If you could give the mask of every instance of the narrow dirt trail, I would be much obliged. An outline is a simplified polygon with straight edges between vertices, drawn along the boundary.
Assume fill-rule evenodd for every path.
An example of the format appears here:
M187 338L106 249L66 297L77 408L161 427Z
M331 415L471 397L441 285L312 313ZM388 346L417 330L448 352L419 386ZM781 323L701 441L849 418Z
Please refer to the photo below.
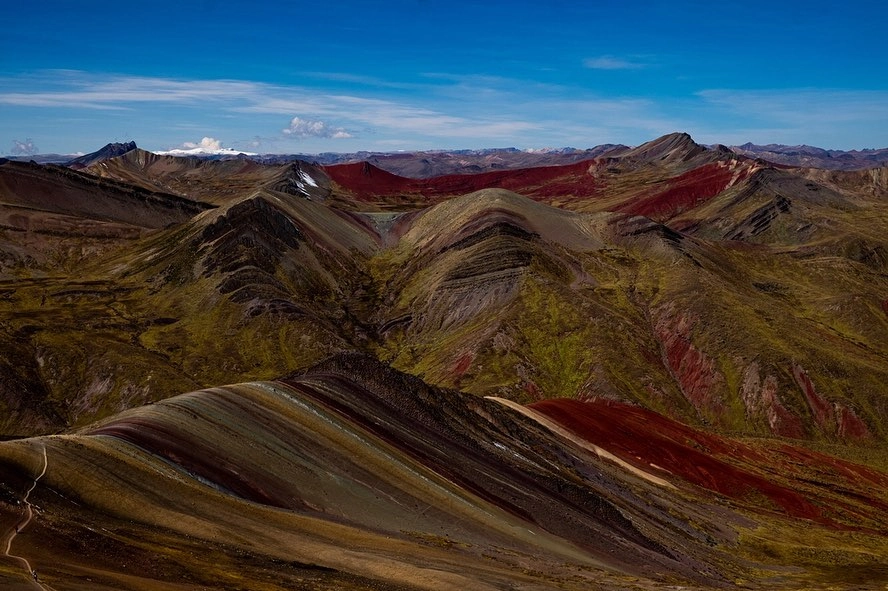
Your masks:
M36 487L40 479L45 475L48 465L48 461L46 447L42 446L43 466L41 472L35 478L31 486L26 492L22 500L25 505L25 512L23 518L16 523L7 533L4 548L3 556L17 561L34 580L30 582L33 587L41 589L44 591L52 591L50 587L45 586L39 582L29 562L23 557L10 554L12 543L15 537L27 527L33 518L34 512L31 504L28 499L31 493Z

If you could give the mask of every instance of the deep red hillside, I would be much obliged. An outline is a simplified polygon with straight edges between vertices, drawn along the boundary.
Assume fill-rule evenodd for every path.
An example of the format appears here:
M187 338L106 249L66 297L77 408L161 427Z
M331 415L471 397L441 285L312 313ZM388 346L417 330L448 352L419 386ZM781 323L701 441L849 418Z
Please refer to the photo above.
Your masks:
M888 488L888 476L867 468L785 444L775 449L761 450L749 445L700 431L643 408L607 400L585 401L558 399L530 404L529 408L541 413L583 439L606 450L638 468L661 475L668 474L759 508L768 507L796 518L809 519L836 528L854 527L864 522L866 507L888 510L883 494ZM836 488L854 492L865 504L855 507L831 497Z
M332 180L344 190L359 200L370 200L379 197L420 195L429 198L466 194L486 188L503 188L531 197L541 199L567 196L588 197L595 195L597 185L593 172L596 160L589 160L567 165L493 171L469 175L455 174L423 179L412 179L395 175L366 162L326 166L325 170Z
M675 216L705 203L736 183L748 177L754 169L750 163L737 161L718 161L695 168L665 182L649 193L634 197L621 205L618 210L631 214L647 216L658 221L665 221Z
M327 166L323 169L338 186L353 194L356 198L363 199L400 193L414 193L418 192L414 186L418 181L390 173L367 162L351 163Z

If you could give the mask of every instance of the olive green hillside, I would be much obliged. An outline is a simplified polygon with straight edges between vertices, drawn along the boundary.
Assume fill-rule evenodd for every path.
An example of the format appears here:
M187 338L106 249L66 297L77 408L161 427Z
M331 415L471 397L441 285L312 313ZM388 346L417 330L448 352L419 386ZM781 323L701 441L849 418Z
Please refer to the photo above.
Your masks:
M60 252L40 226L4 231L10 253L27 247L34 256L17 258L0 287L0 402L3 433L10 436L52 432L189 389L273 376L310 365L337 351L361 350L434 384L525 402L554 397L615 399L639 404L690 423L733 434L804 439L820 445L853 443L865 447L884 443L888 341L884 175L877 170L844 173L780 168L695 144L686 134L674 134L583 166L577 181L595 183L586 198L527 196L493 187L454 197L391 194L386 212L367 212L358 198L342 209L348 191L324 196L326 173L303 163L278 168L242 160L212 162L158 156L136 150L86 169L114 177L114 203L129 203L132 219L100 222L133 224L162 202L196 210L161 225L138 226L129 234L97 239L85 214L58 211L73 220L63 238L82 247ZM30 166L44 187L67 186L73 177ZM17 190L16 205L38 210L48 197ZM119 190L126 178L142 189ZM171 191L165 201L147 189Z
M420 215L395 248L380 251L371 261L377 282L390 287L380 319L381 358L430 381L485 395L493 394L525 402L555 396L629 400L690 421L733 432L861 442L883 438L886 403L882 390L888 346L883 298L888 288L884 277L867 266L845 258L814 259L789 251L738 242L706 241L682 235L644 218L615 214L574 215L503 191L488 191L454 199Z
M5 297L0 301L3 383L0 402L4 407L2 431L8 435L50 432L203 385L231 382L247 376L268 377L315 362L334 351L362 347L361 325L343 303L359 294L363 262L376 244L373 234L360 223L302 197L262 190L230 205L214 209L186 223L131 241L71 273L57 268L52 276L9 281Z

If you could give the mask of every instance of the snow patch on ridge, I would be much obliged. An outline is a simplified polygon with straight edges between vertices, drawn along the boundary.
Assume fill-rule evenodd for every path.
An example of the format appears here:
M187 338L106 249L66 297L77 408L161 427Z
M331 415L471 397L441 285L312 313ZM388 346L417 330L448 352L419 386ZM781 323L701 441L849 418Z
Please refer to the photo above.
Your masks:
M304 171L300 170L299 175L304 182L309 185L313 187L318 187L316 181L309 175Z

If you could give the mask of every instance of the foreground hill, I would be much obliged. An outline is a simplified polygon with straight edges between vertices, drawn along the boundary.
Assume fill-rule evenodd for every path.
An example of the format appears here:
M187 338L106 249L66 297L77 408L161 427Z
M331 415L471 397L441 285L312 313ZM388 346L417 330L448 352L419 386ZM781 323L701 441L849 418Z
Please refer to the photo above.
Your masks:
M365 356L343 355L277 381L245 383L194 392L125 412L67 435L0 443L0 532L9 557L0 558L0 578L7 588L27 588L28 567L37 571L44 588L137 589L197 588L428 589L499 589L517 585L527 589L646 589L678 584L686 588L800 588L809 584L877 581L885 577L888 475L780 443L750 446L711 436L634 407L601 402L549 401L524 408L500 399L485 399L429 386ZM788 557L796 568L781 567Z

